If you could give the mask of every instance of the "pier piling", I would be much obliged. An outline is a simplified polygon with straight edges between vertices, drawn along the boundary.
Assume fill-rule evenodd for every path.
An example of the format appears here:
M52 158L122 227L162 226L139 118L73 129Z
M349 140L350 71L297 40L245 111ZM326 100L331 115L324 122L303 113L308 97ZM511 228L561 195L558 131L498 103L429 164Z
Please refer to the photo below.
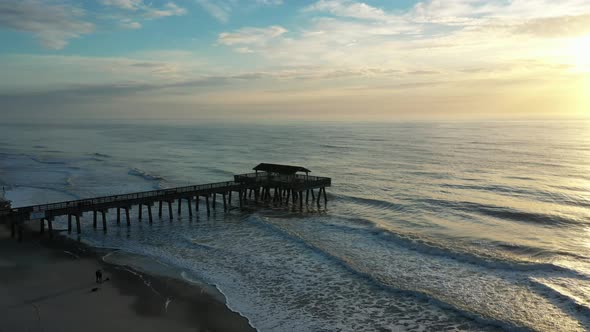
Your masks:
M102 210L104 211L101 211L102 217L103 230L106 234L107 228L106 215L106 211Z
M147 205L148 211L148 216L150 225L151 224L153 223L152 212L152 205L154 204L149 204Z
M48 226L48 230L49 236L51 239L53 236L53 217L51 217L47 219Z
M189 217L192 217L193 213L192 210L191 199L189 195L186 199L187 200L187 204L189 215Z
M17 228L17 230L18 242L22 242L23 238L23 230L24 228L22 224L19 224Z
M318 207L320 205L321 193L322 192L321 187L318 191L317 199L317 203Z
M82 234L82 229L80 227L80 214L77 214L75 215L76 219L76 233L80 234L81 232Z
M301 191L299 191L299 200L300 210L304 209L303 208L303 192Z
M173 219L173 214L172 205L172 201L168 201L167 204L168 202L169 217L171 222Z
M125 210L127 225L128 226L132 225L131 224L130 216L129 212L129 208L125 207L127 208L124 208Z
M77 214L75 215L76 223L76 228L77 234L81 234L80 216L80 214Z

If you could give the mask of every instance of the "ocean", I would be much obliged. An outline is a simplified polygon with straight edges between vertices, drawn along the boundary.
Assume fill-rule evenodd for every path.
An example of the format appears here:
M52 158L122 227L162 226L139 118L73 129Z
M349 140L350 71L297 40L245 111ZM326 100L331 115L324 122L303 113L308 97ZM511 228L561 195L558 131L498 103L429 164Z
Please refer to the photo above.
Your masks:
M229 307L247 317L251 324L261 331L493 331L497 330L584 331L590 329L590 122L525 122L312 123L256 124L238 123L140 123L0 124L0 183L15 206L230 180L234 174L247 173L260 162L300 165L312 169L312 175L332 177L327 206L306 206L303 210L272 206L216 211L209 216L202 210L191 218L185 213L171 221L156 219L153 225L137 222L134 209L131 227L115 225L115 213L109 213L109 230L106 234L89 226L93 216L85 216L80 240L95 247L120 249L105 260L213 287L223 294ZM56 228L65 229L65 220L58 220Z

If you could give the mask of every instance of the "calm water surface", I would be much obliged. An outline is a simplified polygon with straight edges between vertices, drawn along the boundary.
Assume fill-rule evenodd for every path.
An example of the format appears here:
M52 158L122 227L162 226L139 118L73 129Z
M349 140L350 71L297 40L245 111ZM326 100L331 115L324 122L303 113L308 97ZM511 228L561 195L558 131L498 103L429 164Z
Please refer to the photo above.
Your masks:
M310 168L314 174L333 177L333 187L328 189L328 208L306 207L303 212L269 206L227 213L200 214L155 222L116 226L111 212L108 234L84 226L81 240L96 246L123 249L107 259L146 269L158 269L189 281L206 282L220 289L231 308L244 314L260 331L369 331L498 330L505 329L581 331L590 330L590 122L503 122L494 123L451 123L236 125L155 125L151 124L87 125L0 125L0 182L8 188L7 196L20 205L228 180L234 174L247 172L260 161L300 165Z

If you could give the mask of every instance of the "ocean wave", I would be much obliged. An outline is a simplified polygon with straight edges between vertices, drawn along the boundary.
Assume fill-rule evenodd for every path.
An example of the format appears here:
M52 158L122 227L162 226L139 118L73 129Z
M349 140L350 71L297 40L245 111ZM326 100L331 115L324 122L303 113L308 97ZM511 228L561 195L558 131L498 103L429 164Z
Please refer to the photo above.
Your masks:
M432 303L440 308L450 310L462 316L476 321L481 324L498 327L512 331L529 331L529 329L521 326L516 325L511 322L501 320L470 311L427 291L405 287L402 283L394 284L385 282L373 274L361 270L355 267L353 263L347 259L334 254L309 242L300 236L285 229L280 228L271 222L264 221L263 218L256 218L257 222L262 226L272 230L278 235L284 237L290 241L298 243L311 250L321 255L330 261L340 266L354 275L378 288L399 296L407 296Z
M417 170L406 170L408 171L403 171L408 174L426 178L429 179L438 179L436 180L444 179L448 179L450 178L449 174L442 172L421 171Z
M190 284L196 285L198 287L202 290L206 290L207 294L212 296L218 301L227 305L227 301L226 297L220 289L215 285L211 285L207 283L201 278L197 276L195 272L181 271L180 274L182 280ZM245 317L241 312L233 310L240 314Z
M533 198L539 201L551 203L555 203L573 206L579 206L590 207L590 203L583 197L576 198L561 192L556 192L536 190L531 190L509 186L495 185L490 184L486 185L473 185L451 184L440 184L441 187L464 190L506 194L511 196L515 196L525 198Z
M133 168L128 171L128 174L134 176L142 178L148 181L159 181L164 180L164 178L160 176L151 174L147 172L137 168Z
M537 196L538 192L534 192L532 191L514 187L498 185L491 185L493 184L485 185L473 185L451 184L441 184L440 186L442 187L456 189L481 191L497 193L496 192L502 193L513 194L518 194L524 196Z
M514 253L527 255L532 257L539 258L551 259L557 256L566 256L578 259L590 259L590 257L562 250L550 249L552 250L543 249L536 247L519 244L499 242L493 242L492 244L498 247Z
M215 168L207 168L209 171L215 174L218 174L232 178L233 178L234 174L235 173L226 170Z
M365 230L372 235L384 240L392 241L395 245L429 255L452 259L462 262L493 269L499 269L513 271L533 271L560 272L569 275L590 280L590 278L576 271L566 267L547 262L522 261L516 260L516 257L508 257L505 255L497 256L501 253L477 252L469 251L468 247L450 247L440 242L436 242L419 235L399 232L385 228L367 219L361 218L352 218L348 220L364 226L370 226ZM348 226L344 224L323 224L329 227L336 228L349 232L357 232L362 231L357 228ZM540 248L534 249L530 250L543 251Z
M328 144L320 144L320 147L322 147L330 149L345 150L350 149L350 147L348 146L340 146Z
M109 155L100 153L93 153L88 155L89 160L100 162L104 162L106 158L107 159L113 158Z
M38 163L50 165L66 165L67 163L67 162L59 160L48 160L41 158L43 157L35 156L31 156L31 160L32 160Z
M559 278L544 278L530 277L529 281L541 291L545 297L554 299L562 305L569 306L573 309L568 311L578 313L576 319L582 322L585 327L590 326L590 297L588 294L590 287L581 285L578 288L573 285L579 282L574 280Z
M407 210L408 206L404 204L395 203L388 201L370 198L367 198L349 195L341 194L336 194L337 198L341 200L348 201L359 204L364 205L369 205L380 209L384 209L401 212Z
M513 221L545 225L550 226L575 225L580 225L580 223L572 219L560 216L543 213L539 213L516 210L512 208L489 205L479 203L463 201L451 201L429 198L431 199L421 199L420 201L431 206L439 206L465 212L469 212L501 219Z
M200 169L205 171L206 173L213 174L223 175L224 177L228 177L232 178L236 174L235 173L222 169L214 167L205 166L201 166L195 165L194 168Z
M47 186L12 186L7 192L7 197L16 196L12 199L13 207L21 207L31 205L49 203L47 202L29 202L29 197L33 196L36 191L44 191L52 193L56 193L60 196L65 197L61 200L73 200L80 199L80 196L77 195L68 190L64 189L51 187Z
M220 250L220 248L206 244L206 243L199 242L198 240L192 238L188 238L182 237L188 244L193 247L197 247L208 251L216 251Z
M70 176L66 178L65 183L65 188L71 188L75 186L74 179L74 177L72 176Z
M521 176L505 176L505 178L510 179L520 180L529 181L535 181L536 179L531 177Z
M502 262L504 269L498 269L498 264L489 263L484 267L472 261L456 263L456 256L442 255L441 259L433 259L421 254L412 254L378 242L364 234L359 234L359 229L351 230L351 234L344 234L328 229L316 228L285 227L282 223L269 220L270 224L297 241L301 241L309 248L341 266L362 279L376 286L394 293L412 296L424 300L482 323L510 330L525 330L536 329L545 330L554 325L553 321L545 318L541 312L546 309L553 313L564 311L574 317L578 317L575 308L555 302L536 291L530 290L529 275L566 277L586 284L590 279L573 271L546 264L526 264L511 262ZM526 315L528 309L521 307L521 303L525 298L534 301L528 294L535 298L533 316ZM483 297L490 298L494 305L482 304L477 299ZM388 259L393 255L400 255L408 259ZM366 253L366 248L375 248L374 252ZM341 242L351 241L350 247ZM475 298L472 293L480 294ZM499 315L499 311L508 311ZM391 268L392 264L398 268Z

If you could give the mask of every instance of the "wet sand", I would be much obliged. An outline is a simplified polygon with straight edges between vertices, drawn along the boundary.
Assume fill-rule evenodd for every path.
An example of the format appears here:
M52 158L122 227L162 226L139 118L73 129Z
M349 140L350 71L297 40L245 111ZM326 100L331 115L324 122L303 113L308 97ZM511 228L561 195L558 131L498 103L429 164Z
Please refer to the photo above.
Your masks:
M228 309L222 301L200 288L175 279L144 274L101 261L100 256L79 243L59 237L51 241L35 239L35 234L27 234L25 241L20 243L10 238L9 230L0 225L0 332L39 331L177 331L255 331L242 316ZM103 269L103 278L111 279L97 285L94 274L97 269Z

